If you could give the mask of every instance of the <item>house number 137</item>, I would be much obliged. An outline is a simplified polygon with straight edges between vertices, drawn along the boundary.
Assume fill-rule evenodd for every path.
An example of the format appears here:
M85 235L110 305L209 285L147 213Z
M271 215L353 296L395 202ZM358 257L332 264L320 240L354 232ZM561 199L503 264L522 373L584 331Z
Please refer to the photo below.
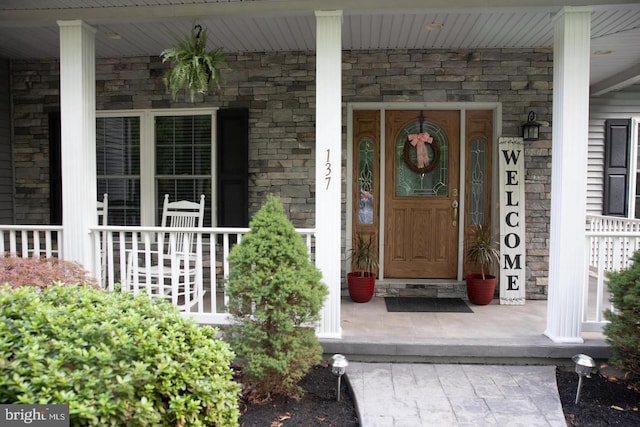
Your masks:
M331 179L332 168L330 160L330 149L327 149L327 156L325 164L325 172L326 190L328 190L330 185Z

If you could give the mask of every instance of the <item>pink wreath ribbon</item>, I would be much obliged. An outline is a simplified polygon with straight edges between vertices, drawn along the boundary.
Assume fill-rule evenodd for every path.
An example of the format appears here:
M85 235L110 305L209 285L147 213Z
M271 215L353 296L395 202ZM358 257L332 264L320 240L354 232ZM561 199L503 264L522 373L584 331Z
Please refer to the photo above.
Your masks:
M427 132L416 134L412 134L408 135L409 140L411 144L416 147L417 155L417 165L419 168L423 168L429 165L430 162L428 153L426 147L425 143L431 144L433 141L433 137Z

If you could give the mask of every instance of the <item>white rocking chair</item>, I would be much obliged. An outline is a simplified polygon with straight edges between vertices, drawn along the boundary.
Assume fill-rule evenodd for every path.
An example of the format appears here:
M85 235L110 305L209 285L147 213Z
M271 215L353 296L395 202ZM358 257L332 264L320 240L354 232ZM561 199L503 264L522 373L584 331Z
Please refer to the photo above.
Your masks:
M197 304L202 304L203 291L202 286L202 256L197 256L197 252L202 253L202 237L196 233L184 231L176 232L159 232L157 242L157 250L149 250L149 242L143 242L144 248L138 248L137 240L133 242L133 247L128 260L127 289L136 294L142 292L146 293L150 296L168 299L181 310L186 310ZM161 228L203 228L204 217L205 196L201 195L199 203L188 201L169 202L168 193L164 198ZM139 259L138 254L145 255Z

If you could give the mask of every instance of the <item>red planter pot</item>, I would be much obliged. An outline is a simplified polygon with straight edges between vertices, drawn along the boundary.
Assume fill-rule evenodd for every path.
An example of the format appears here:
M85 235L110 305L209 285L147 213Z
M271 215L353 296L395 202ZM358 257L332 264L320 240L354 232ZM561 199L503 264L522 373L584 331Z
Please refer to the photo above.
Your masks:
M366 303L372 299L374 292L376 276L370 273L364 273L356 271L357 272L351 272L347 274L348 289L350 297L355 303Z
M488 305L493 299L495 291L497 279L495 276L486 274L484 281L481 274L470 274L466 276L467 286L467 295L470 302L476 305Z

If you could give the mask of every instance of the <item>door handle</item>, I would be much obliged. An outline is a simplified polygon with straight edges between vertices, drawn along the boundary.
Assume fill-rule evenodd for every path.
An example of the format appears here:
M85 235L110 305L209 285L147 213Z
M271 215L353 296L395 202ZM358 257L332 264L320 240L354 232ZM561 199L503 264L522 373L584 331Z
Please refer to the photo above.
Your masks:
M458 202L457 200L453 200L451 204L452 209L453 207L453 212L452 225L454 228L457 224L458 212Z

